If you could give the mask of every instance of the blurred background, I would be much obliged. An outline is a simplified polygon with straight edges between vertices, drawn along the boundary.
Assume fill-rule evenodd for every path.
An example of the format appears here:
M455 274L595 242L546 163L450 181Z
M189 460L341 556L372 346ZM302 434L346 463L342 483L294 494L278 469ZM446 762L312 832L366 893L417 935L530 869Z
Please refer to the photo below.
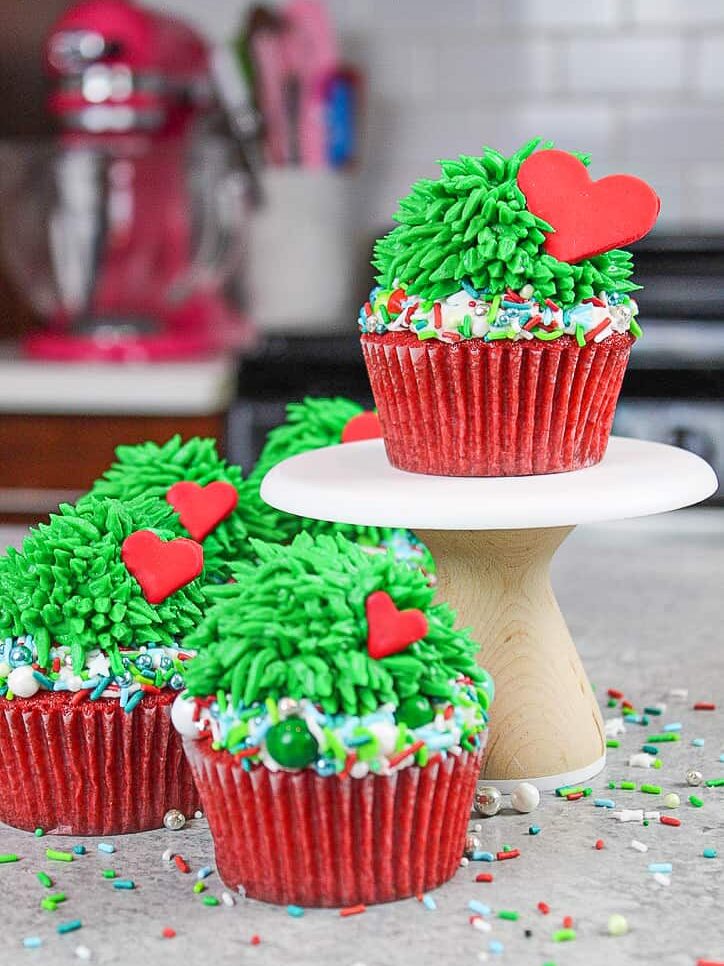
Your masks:
M374 238L389 228L397 200L417 178L436 174L435 158L480 152L486 143L508 153L536 134L593 155L593 177L624 170L648 179L663 200L656 232L635 247L644 339L634 348L615 431L692 448L724 474L724 6L721 0L417 0L294 0L260 6L237 0L159 0L148 4L95 0L79 7L63 0L3 0L0 73L0 518L35 519L84 488L109 464L116 443L204 433L220 436L230 457L250 467L267 430L282 419L284 403L307 394L342 394L370 403L354 320L373 279L368 259Z

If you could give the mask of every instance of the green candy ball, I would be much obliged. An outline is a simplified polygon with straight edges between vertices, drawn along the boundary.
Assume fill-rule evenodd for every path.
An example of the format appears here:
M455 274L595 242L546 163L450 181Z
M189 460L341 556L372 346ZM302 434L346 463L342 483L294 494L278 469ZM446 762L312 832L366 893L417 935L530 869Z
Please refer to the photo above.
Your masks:
M415 695L404 700L397 709L396 716L397 720L403 722L409 727L415 729L433 721L435 713L431 706L430 701L424 695Z
M273 725L266 734L266 746L268 752L274 760L284 767L293 768L303 768L315 760L318 755L318 743L302 720L295 718L290 718Z

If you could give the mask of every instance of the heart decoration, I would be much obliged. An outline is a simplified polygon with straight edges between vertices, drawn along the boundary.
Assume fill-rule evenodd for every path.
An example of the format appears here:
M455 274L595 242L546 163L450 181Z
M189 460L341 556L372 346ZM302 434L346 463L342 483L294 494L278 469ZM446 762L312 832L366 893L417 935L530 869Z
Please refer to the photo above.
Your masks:
M128 571L138 581L147 603L158 604L200 575L203 569L203 549L196 541L182 537L167 541L162 540L150 530L138 530L126 537L121 547L121 558Z
M382 432L378 414L372 411L365 411L351 418L346 424L342 432L341 439L341 443L346 443L382 437Z
M531 154L519 167L517 182L526 199L528 210L549 223L555 231L547 236L543 246L546 252L562 262L574 263L631 243L641 238L652 229L660 210L660 200L653 188L641 179L630 175L612 175L596 181L592 180L585 165L573 155L564 151L549 149Z
M367 649L370 656L377 660L402 651L425 636L428 630L428 622L423 612L417 609L399 610L388 593L384 591L375 591L366 598L366 613L368 628Z
M166 493L166 501L177 511L182 524L195 541L201 541L236 508L239 496L237 490L232 484L222 481L216 481L203 486L191 481L182 481L172 485Z

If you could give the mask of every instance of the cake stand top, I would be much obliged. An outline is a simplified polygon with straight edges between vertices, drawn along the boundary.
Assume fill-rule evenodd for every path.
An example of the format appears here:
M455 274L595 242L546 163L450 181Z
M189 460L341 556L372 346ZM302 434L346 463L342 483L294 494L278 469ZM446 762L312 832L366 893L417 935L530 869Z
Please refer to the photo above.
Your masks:
M413 474L391 467L380 439L337 445L296 455L275 466L264 478L260 496L273 507L301 516L340 523L438 530L522 529L563 526L643 516L685 507L704 500L718 488L717 476L705 461L690 452L669 445L612 436L604 460L593 467L566 473L523 477L459 478Z

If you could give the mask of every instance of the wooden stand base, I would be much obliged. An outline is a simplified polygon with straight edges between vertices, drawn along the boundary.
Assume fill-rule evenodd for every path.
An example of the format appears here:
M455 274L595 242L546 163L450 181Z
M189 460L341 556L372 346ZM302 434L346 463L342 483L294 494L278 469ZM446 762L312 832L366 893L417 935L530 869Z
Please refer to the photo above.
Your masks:
M457 611L459 625L472 627L474 638L481 643L480 663L492 674L496 689L486 761L481 777L506 791L522 780L532 781L541 789L557 787L570 781L573 773L580 782L600 772L605 760L605 741L602 719L595 698L550 585L549 567L552 556L573 527L555 527L539 529L474 531L416 530L432 552L438 567L438 596Z

